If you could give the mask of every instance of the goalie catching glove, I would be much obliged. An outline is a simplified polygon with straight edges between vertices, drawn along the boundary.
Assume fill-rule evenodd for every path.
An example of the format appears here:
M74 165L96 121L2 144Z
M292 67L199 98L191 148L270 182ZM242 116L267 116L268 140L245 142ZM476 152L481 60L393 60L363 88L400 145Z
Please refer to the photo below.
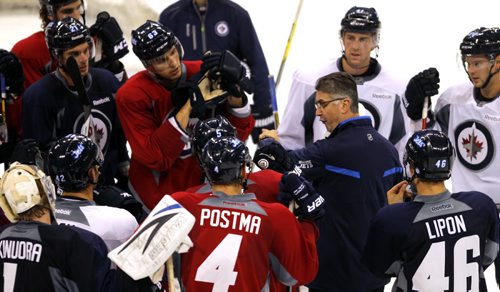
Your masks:
M429 68L419 73L412 78L410 80L406 88L405 95L403 102L406 109L407 114L411 119L416 121L422 118L422 112L424 104L424 99L429 96L429 112L431 112L431 102L430 97L436 95L438 92L440 79L439 78L439 73L436 68ZM431 115L427 115L430 117Z
M199 80L194 82L191 86L192 93L190 99L191 106L192 108L190 117L193 118L205 119L205 112L208 110L212 110L216 108L219 104L226 102L229 95L228 92L217 88L214 88L213 83L208 77L208 73L205 73Z
M322 196L318 194L314 188L307 180L293 172L288 173L283 175L280 184L280 193L278 197L278 200L286 205L293 199L299 207L293 211L299 220L310 219L317 219L323 216L325 212L324 207L325 200Z
M250 79L251 77L251 72L247 64L237 58L234 54L227 50L221 53L216 51L215 53L209 52L202 57L203 64L201 66L201 71L203 74L208 71L210 80L220 80L220 85L221 89L227 91L230 95L243 98L245 100L244 104L246 104L247 97L245 93L252 94L254 90L253 85Z

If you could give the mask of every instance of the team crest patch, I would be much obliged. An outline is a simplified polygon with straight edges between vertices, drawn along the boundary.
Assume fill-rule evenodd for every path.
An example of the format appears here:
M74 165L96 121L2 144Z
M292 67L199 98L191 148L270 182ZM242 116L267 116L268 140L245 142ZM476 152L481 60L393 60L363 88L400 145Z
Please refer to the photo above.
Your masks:
M489 165L494 155L495 145L494 147L492 136L489 130L482 124L478 121L473 120L464 122L458 125L455 130L455 142L458 159L467 168L475 171L483 169Z
M215 31L218 36L223 37L227 36L228 35L230 30L229 27L228 23L225 21L220 21L215 24Z

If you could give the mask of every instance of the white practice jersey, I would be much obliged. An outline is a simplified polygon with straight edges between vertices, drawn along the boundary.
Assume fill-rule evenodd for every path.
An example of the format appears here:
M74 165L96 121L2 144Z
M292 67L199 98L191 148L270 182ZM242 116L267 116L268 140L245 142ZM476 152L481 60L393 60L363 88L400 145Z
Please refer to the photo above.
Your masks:
M100 236L104 241L109 251L115 248L127 240L132 234L138 226L138 224L134 216L124 209L106 206L98 206L93 202L89 201L64 197L58 197L56 201L56 208L55 215L57 223L60 224L75 226L92 232Z
M373 125L381 134L395 145L401 158L407 139L410 135L409 127L410 123L401 100L401 96L405 88L405 83L397 80L388 74L378 63L374 75L355 78L357 85L360 107L360 114L371 116ZM287 149L294 150L306 147L306 135L304 125L304 103L315 91L316 82L319 78L331 73L339 71L339 63L341 59L335 60L331 59L321 67L301 69L295 71L284 114L278 129L281 144ZM328 134L325 127L320 121L318 117L314 117L313 128L313 142L323 138ZM364 106L365 113L361 112Z
M456 151L457 157L453 165L451 178L453 192L468 191L481 191L491 197L500 209L500 156L498 146L500 142L500 101L499 97L489 102L475 100L473 85L469 83L452 87L447 90L438 98L435 109L438 125L449 137Z

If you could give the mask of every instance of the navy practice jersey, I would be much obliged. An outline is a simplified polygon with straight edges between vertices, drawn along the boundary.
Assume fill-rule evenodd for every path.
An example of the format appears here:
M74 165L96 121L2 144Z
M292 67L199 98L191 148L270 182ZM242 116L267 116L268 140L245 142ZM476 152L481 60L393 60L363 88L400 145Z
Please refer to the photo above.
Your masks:
M105 244L98 236L86 231L66 226L51 225L34 222L22 222L4 226L0 234L0 272L3 276L0 281L1 291L109 291L114 289L108 286L110 261L107 257L107 250Z
M372 272L378 275L389 275L397 277L393 291L486 291L483 269L492 263L498 252L499 223L495 205L489 197L479 192L463 192L452 194L448 191L434 196L417 196L413 202L403 203L388 206L380 210L372 222L364 254L364 261Z

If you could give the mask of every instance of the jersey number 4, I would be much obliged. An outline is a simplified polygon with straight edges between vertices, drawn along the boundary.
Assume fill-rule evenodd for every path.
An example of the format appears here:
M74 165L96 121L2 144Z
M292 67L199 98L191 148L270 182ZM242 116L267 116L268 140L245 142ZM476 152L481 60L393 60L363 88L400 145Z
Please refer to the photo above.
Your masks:
M478 257L480 252L480 238L476 235L472 235L461 238L455 243L453 250L453 291L458 292L475 291L479 291L479 266L477 262L467 262L467 255L470 250L472 258ZM432 243L425 257L412 278L413 285L412 289L417 291L436 292L446 291L450 290L449 285L449 277L445 276L446 255L445 248L445 241ZM467 287L468 279L470 279L470 289Z
M235 284L238 272L234 271L234 270L242 239L242 235L228 234L219 244L197 269L195 281L213 283L213 292L217 292L228 291L229 287Z

